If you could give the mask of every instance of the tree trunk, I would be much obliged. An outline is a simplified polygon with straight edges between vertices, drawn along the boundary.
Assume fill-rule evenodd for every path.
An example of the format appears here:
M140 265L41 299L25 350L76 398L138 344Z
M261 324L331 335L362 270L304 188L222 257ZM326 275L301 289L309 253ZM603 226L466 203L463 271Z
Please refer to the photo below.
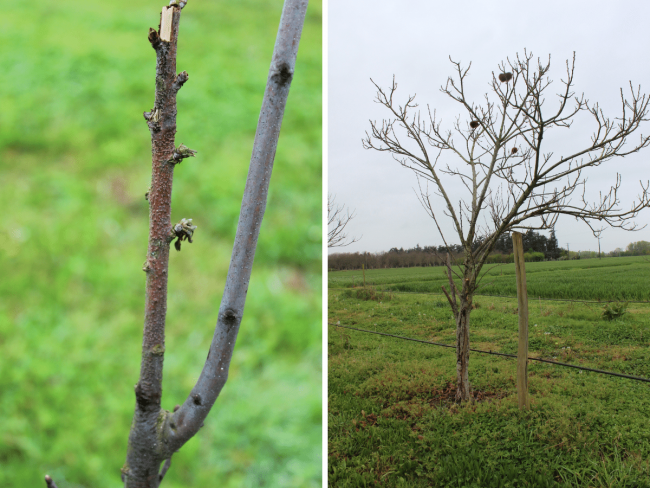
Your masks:
M468 373L469 367L469 338L470 316L472 308L472 301L475 288L475 281L469 264L467 261L464 266L464 270L462 290L460 294L455 315L456 321L457 388L456 397L456 402L467 401L471 399L470 392L470 386Z
M456 328L457 382L456 401L458 402L470 400L470 386L468 374L469 358L469 333L471 306L471 296L469 302L463 290L463 294L460 297L460 302L456 319Z

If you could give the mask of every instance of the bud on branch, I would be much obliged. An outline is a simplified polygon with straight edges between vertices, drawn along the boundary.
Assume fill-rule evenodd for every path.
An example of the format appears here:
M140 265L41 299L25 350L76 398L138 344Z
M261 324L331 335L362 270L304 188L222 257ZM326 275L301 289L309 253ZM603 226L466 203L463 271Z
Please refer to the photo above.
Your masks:
M192 240L193 232L196 230L197 226L192 224L192 219L184 219L184 218L172 228L172 235L171 239L177 238L177 239L174 245L177 251L181 251L181 242L186 239L191 243L193 242Z

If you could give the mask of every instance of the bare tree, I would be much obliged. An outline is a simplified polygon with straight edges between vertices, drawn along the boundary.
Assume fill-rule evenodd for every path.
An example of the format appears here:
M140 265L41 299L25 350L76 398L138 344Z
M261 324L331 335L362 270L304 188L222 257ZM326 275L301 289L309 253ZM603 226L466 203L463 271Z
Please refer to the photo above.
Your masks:
M125 487L157 488L171 465L171 456L198 432L225 383L243 312L259 232L266 205L269 183L286 101L293 76L297 52L308 0L285 0L255 138L231 260L213 339L200 377L184 403L170 412L161 408L163 361L165 349L165 326L169 253L171 242L175 240L175 247L179 252L183 240L191 242L196 227L189 218L171 226L171 193L174 168L185 158L194 156L196 152L183 145L175 146L176 120L176 94L188 79L188 72L176 73L176 56L181 10L186 6L187 0L172 0L169 7L163 7L159 30L150 29L148 38L157 55L154 108L144 113L152 138L152 182L146 196L150 205L150 230L147 257L143 269L147 273L145 315L140 378L135 388L136 406L129 436L126 462L121 472ZM56 487L51 477L45 476L47 487Z
M354 212L350 213L344 206L337 206L335 203L335 197L330 194L328 196L328 247L342 247L347 246L355 242L359 241L361 237L358 238L354 237L347 241L348 237L344 232L345 228L351 220L355 217Z
M447 241L439 226L440 212L450 218L464 250L463 263L455 274L461 284L455 285L450 271L450 292L445 291L456 321L457 349L457 401L468 400L471 396L468 376L470 315L473 296L480 283L479 274L500 234L517 229L552 229L559 215L569 215L588 224L596 233L603 224L634 231L637 227L631 219L650 204L649 183L641 184L640 193L629 209L621 209L619 195L621 180L619 173L609 189L594 200L587 198L584 171L636 152L650 145L650 137L644 136L631 145L629 138L647 120L649 97L630 86L629 99L620 92L622 114L616 119L607 118L598 105L573 92L575 59L566 62L566 80L562 80L558 106L551 108L545 104L545 92L552 82L548 77L551 62L532 62L533 55L524 51L524 55L500 64L498 76L492 73L491 94L486 94L483 106L472 102L466 96L466 80L469 69L451 60L456 72L440 91L460 105L462 114L457 117L451 130L443 130L435 112L429 108L424 115L418 111L414 95L409 97L404 105L397 105L394 99L397 86L394 79L390 89L385 91L376 84L377 92L376 102L387 108L391 115L380 123L371 121L371 130L363 140L364 148L389 152L401 165L414 171L418 177L420 201L433 220L447 246ZM575 116L582 112L588 114L596 127L591 139L570 155L557 157L543 145L546 134L551 128L570 128ZM467 191L464 199L448 193L449 181L461 181ZM443 205L433 205L428 188L430 183ZM420 178L426 183L423 189Z

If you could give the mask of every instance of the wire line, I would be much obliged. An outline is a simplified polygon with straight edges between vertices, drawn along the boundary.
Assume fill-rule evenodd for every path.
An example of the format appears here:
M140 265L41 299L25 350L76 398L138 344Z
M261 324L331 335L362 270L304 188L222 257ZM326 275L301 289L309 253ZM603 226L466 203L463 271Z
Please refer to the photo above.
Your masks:
M596 369L565 363L538 358L528 357L528 360L536 361L561 366L603 374L650 383L650 378L647 378L635 376L603 370ZM410 341L450 348L456 348L455 345L444 344L385 333L355 328L338 324L329 323L329 325L333 325L337 327L363 332L380 335L387 336ZM506 357L517 358L517 355L469 348L471 352L481 353Z

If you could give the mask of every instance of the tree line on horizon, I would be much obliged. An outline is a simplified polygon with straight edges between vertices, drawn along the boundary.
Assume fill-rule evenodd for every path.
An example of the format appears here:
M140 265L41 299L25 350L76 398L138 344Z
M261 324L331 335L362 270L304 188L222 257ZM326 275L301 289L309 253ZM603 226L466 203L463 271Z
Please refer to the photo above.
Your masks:
M459 244L420 247L418 243L415 247L406 249L393 247L388 252L369 253L371 252L335 253L328 255L328 269L335 270L362 269L362 265L367 269L413 267L443 266L447 251L451 252L453 260L461 259L465 249ZM598 253L594 251L569 251L560 246L554 230L552 229L549 237L529 229L522 237L526 262L539 261L592 258L598 257ZM512 240L511 233L505 233L498 238L493 252L487 260L491 263L503 263L514 262ZM602 253L601 256L612 257L650 255L650 242L644 241L639 241L628 244L625 250L619 247L608 253ZM482 241L479 237L473 245L478 247Z

